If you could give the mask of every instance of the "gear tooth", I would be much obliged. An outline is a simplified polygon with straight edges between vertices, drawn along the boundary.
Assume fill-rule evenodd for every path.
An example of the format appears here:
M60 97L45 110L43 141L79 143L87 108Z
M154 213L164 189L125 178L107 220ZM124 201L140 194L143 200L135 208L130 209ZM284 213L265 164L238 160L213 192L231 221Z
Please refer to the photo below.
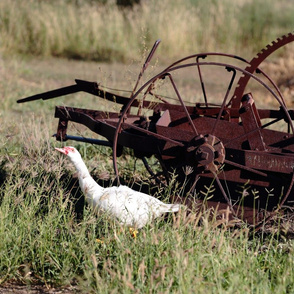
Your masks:
M257 55L259 58L267 51L264 47Z
M250 62L250 66L248 66L246 67L251 67L254 62L259 59L259 57L260 53L258 53L256 57L253 58Z

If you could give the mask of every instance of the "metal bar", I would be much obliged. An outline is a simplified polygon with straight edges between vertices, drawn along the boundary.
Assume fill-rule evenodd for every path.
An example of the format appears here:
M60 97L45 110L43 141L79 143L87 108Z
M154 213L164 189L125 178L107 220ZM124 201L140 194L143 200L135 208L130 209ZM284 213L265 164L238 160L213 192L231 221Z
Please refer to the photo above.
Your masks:
M233 208L233 206L231 200L227 195L219 179L217 174L215 173L217 172L211 171L214 176L219 187L227 203L228 204L233 215L236 216L236 214Z
M211 132L212 135L214 135L214 132L218 122L219 122L221 116L225 107L226 101L229 94L234 80L236 75L236 70L233 68L226 66L226 70L229 72L232 71L233 73L231 80L228 87L222 104L216 120L214 124L213 128Z
M241 102L242 102L242 106L239 111L242 122L242 125L246 134L248 134L247 137L248 142L251 150L254 150L265 151L267 148L264 142L264 140L261 131L261 122L253 99L251 94L249 93L244 95ZM257 130L249 135L248 133L253 130Z
M137 89L139 82L140 81L143 74L147 68L158 46L161 41L159 38L154 44L152 48L143 65L140 72L133 90L130 98L132 98L134 94Z
M24 98L17 100L17 103L21 103L38 100L40 99L45 100L53 98L70 94L75 93L80 91L80 89L78 85L70 85L72 86L65 87L50 91L34 95Z
M243 165L233 162L229 160L227 160L225 159L224 163L229 164L229 165L237 167L237 168L245 170L262 176L267 177L267 174L264 173L259 171Z
M205 59L207 56L208 55L203 55L201 56L197 56L196 60L197 64L198 72L200 80L200 82L202 90L204 97L204 99L206 107L208 107L207 98L205 88L204 82L203 81L201 72L200 67L198 63L199 58Z
M72 140L80 142L83 142L98 145L103 146L112 147L112 145L109 141L96 139L85 137L74 136L70 135L66 135L64 140L62 141ZM56 137L56 134L54 134L53 137Z
M142 161L146 169L154 180L155 180L157 184L162 185L166 187L166 185L158 178L157 174L154 173L147 161L145 157L144 158L143 156Z
M69 86L34 95L24 98L17 100L17 103L21 103L38 100L43 99L41 100L46 100L63 96L71 94L82 91L99 97L103 98L107 100L121 104L127 104L130 100L129 98L118 95L99 89L99 85L95 82L91 82L77 79L75 80L76 84Z
M171 75L171 74L168 73L167 75L169 78L175 91L182 106L185 112L195 136L199 136L197 135L199 134L195 126L187 109L179 93L177 88Z

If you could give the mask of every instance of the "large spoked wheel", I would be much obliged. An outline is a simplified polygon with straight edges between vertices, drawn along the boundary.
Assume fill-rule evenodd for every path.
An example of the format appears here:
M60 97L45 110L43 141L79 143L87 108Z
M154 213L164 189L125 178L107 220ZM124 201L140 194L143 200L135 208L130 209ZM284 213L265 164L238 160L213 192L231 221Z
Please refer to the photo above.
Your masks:
M142 136L150 136L158 139L158 151L156 155L162 167L162 173L157 174L152 171L143 153L142 158L147 169L160 183L162 174L168 183L170 175L176 173L178 181L186 185L186 192L194 195L208 197L212 195L216 201L224 201L228 204L233 215L240 216L244 205L259 209L272 210L284 204L291 193L293 185L293 172L288 169L283 171L267 166L274 155L267 156L268 152L276 154L278 160L284 151L293 157L294 151L291 144L285 144L282 149L278 143L286 139L291 141L293 137L293 126L289 111L276 85L265 73L261 78L235 65L218 62L198 62L207 56L201 54L191 56L172 65L151 79L136 91L122 112L114 135L113 146L114 155L113 160L115 172L119 175L116 153L122 133L133 129L140 132ZM258 86L264 88L276 102L277 108L271 112L257 109L254 98L251 94L245 95L242 99L240 107L232 109L230 97L232 87L238 74L246 76L255 81ZM210 102L202 78L200 69L208 67L221 68L228 76L228 84L225 88L221 102ZM180 90L186 87L177 80L185 70L190 70L192 79L198 73L198 83L200 90L192 95L191 102L187 102L187 95ZM144 130L126 122L126 118L133 110L134 101L138 107L137 114L145 117L148 125ZM289 132L274 131L277 124L285 124ZM195 103L195 96L202 94L204 98L204 103ZM148 121L148 113L152 113L149 117L158 116L155 120Z

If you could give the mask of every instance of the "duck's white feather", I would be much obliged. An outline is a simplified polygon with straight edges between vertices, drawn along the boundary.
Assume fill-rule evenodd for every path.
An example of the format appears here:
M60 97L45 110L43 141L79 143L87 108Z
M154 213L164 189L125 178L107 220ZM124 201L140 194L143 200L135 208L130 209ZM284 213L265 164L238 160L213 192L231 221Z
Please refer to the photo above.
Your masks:
M65 147L63 148L55 148L59 151L69 156L70 159L76 167L78 174L80 187L84 194L87 202L90 205L95 209L106 211L120 221L120 223L139 228L141 228L149 222L167 212L177 212L180 208L180 204L166 204L156 198L144 193L133 190L126 186L121 185L117 187L116 186L104 188L97 184L90 175L87 168L82 159L78 151L73 147Z

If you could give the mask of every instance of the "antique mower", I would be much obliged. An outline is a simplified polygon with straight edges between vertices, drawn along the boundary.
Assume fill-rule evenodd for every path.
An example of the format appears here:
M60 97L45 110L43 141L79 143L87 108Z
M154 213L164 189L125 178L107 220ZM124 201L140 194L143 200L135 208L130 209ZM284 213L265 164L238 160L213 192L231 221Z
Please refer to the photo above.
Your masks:
M293 128L294 111L288 108L281 92L273 80L260 68L260 64L273 52L294 40L294 34L291 33L278 39L264 49L249 62L238 56L220 53L204 53L192 55L175 62L144 83L141 79L160 41L156 41L139 74L137 82L129 97L111 93L97 83L79 80L73 85L21 99L16 102L20 103L41 99L45 100L81 91L91 94L121 105L121 109L118 113L88 109L75 108L66 106L56 106L55 117L59 119L56 137L59 141L74 140L113 147L113 164L115 173L119 179L118 160L124 147L131 148L135 157L142 160L152 179L162 186L168 184L172 175L176 175L176 180L184 186L186 196L173 197L172 201L182 202L188 205L199 204L222 209L226 208L232 218L242 219L255 226L259 226L285 207L292 209L294 198L294 145ZM95 133L107 139L89 138L67 135L68 122L83 124ZM209 84L205 72L210 67L221 72L221 84L225 86L214 95L209 94ZM265 91L272 109L265 109L259 96L261 91ZM185 93L186 85L180 80L183 73L190 78L189 94ZM213 187L210 199L206 199L208 193L200 193L205 187ZM153 169L149 157L156 158L160 168Z

